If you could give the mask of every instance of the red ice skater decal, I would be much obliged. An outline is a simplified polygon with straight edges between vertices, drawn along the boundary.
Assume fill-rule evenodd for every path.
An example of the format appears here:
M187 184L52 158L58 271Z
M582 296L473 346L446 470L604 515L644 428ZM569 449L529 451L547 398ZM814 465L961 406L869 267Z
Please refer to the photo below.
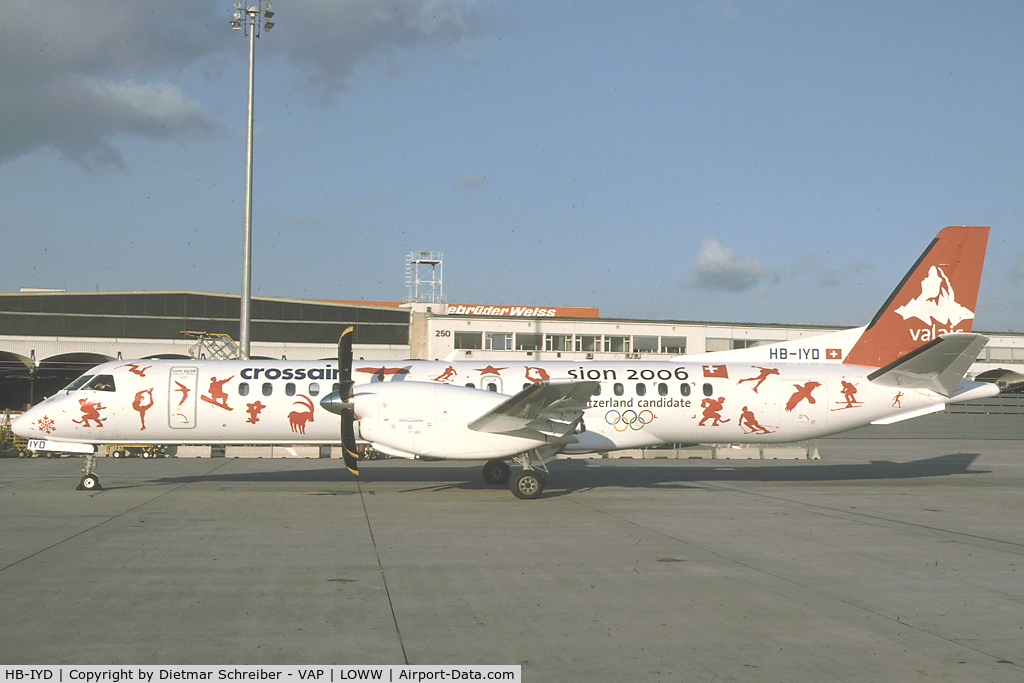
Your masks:
M247 411L249 418L245 421L250 424L255 424L259 422L259 415L266 406L260 401L258 400L253 403L247 404Z
M845 406L842 401L836 403L842 407L832 409L833 413L835 411L861 407L863 403L856 400L857 389L855 384L843 380L842 383L843 388L841 391L845 399Z
M550 379L549 375L543 368L530 366L525 366L525 376L527 380L535 383Z
M220 381L215 377L211 377L210 386L208 390L208 395L201 395L200 398L204 401L218 407L229 411L233 410L227 403L228 396L223 388L224 384L232 379L233 375Z
M895 395L891 405L896 408L901 408L901 399L905 394L901 391Z
M145 419L145 412L155 404L152 395L153 388L149 389L140 391L136 393L132 406L139 414L141 423L141 427L140 431L146 430Z
M759 424L753 412L745 405L742 409L739 423L745 434L757 433L762 434L768 434L774 432L776 428L771 428L765 427Z
M311 399L307 396L298 393L299 400L293 402L293 405L305 407L307 411L292 411L288 415L292 431L305 435L305 425L309 422L314 421L314 407Z
M801 401L805 400L811 404L815 404L816 400L812 395L813 390L822 385L818 382L810 381L800 385L793 385L796 390L787 402L785 408L785 412L792 412Z
M454 379L457 375L457 372L453 366L449 365L442 374L434 377L429 378L433 381L438 382L443 382L454 381Z
M82 420L72 420L75 424L80 424L85 427L98 427L102 426L102 420L99 411L105 409L98 401L93 401L83 398L79 400L82 413ZM95 426L89 423L95 421Z
M770 376L780 374L780 370L776 368L765 368L758 366L752 366L760 371L759 374L753 377L742 379L737 382L737 385L747 382L756 382L752 389L756 394L760 385Z
M121 368L125 367L130 368L130 372L140 377L145 377L145 373L151 366L147 366L140 368L136 363L130 363L117 367Z
M704 426L709 419L713 421L710 426L718 426L731 420L722 418L721 413L724 403L724 396L717 399L709 398L704 398L701 403L701 407L705 410L702 412L703 417L698 424L698 426Z

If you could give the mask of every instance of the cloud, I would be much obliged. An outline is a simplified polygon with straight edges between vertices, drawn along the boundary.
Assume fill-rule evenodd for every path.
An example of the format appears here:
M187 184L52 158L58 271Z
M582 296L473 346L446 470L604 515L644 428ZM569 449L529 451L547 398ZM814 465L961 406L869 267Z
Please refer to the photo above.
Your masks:
M57 6L32 0L7 0L0 39L0 162L42 149L52 149L84 167L125 166L114 140L119 136L196 138L216 133L224 128L205 110L204 105L174 84L176 75L198 65L213 78L225 77L217 61L230 52L244 59L246 42L228 27L231 3L202 0L177 0L173 5L125 0L101 0ZM392 58L400 49L430 43L458 43L473 31L474 22L468 9L454 0L306 0L276 8L275 29L260 46L261 54L284 57L298 68L297 88L323 104L331 102L358 63L378 57Z
M1015 255L1015 259L1010 269L1009 275L1011 280L1017 281L1024 280L1024 250L1018 250Z
M486 175L482 174L469 174L456 178L453 182L453 186L457 188L462 187L478 187L485 184L488 180Z
M740 258L733 249L722 245L712 237L707 237L702 240L701 246L696 255L690 272L693 278L693 286L700 289L737 293L752 289L763 279L773 277L770 271L751 257Z

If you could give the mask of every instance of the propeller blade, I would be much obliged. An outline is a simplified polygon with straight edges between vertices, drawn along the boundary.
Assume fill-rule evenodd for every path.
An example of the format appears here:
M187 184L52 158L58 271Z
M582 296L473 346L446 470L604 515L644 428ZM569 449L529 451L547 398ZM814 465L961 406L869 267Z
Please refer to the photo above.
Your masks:
M341 415L341 439L345 465L354 475L358 475L358 451L354 431L354 423L355 419L353 401L352 358L353 358L352 343L354 332L354 328L350 326L342 332L338 345L339 397L342 402Z

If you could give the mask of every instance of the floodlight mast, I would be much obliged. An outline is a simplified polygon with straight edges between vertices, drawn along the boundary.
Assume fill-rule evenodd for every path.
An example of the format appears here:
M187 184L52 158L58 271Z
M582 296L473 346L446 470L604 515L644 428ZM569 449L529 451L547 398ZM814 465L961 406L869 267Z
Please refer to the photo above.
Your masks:
M243 259L242 288L240 303L240 321L239 346L243 354L248 357L250 353L252 221L253 153L255 40L260 34L261 30L270 31L275 24L269 20L274 16L271 3L267 0L257 0L252 6L246 6L242 0L234 0L233 5L233 17L230 24L233 29L242 31L249 41L248 102L246 144L246 181L244 206Z

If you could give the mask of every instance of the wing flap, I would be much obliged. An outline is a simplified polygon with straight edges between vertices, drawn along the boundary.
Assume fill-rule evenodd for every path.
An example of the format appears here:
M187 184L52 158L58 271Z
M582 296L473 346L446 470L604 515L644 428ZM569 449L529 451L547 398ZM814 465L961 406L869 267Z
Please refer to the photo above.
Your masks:
M929 389L948 397L954 393L958 385L989 339L981 334L971 333L952 333L942 335L868 375L869 381L884 386L923 389Z
M481 432L540 439L546 442L572 443L576 439L571 435L582 418L584 408L600 383L593 381L546 380L533 384L469 423L468 428Z

